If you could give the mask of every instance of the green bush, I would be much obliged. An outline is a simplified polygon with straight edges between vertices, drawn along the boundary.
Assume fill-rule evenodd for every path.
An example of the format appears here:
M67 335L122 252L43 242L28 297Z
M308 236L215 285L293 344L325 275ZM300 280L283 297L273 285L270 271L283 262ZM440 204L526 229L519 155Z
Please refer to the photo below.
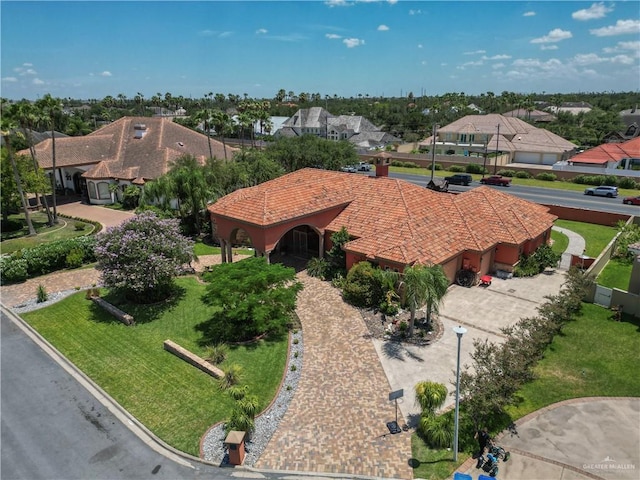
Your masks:
M223 343L212 345L206 346L205 359L208 361L216 365L220 364L226 359L228 351L228 346Z
M516 171L514 170L504 169L498 171L497 174L506 177L513 177L516 175Z
M554 181L558 178L555 174L551 173L543 172L545 173L540 173L535 176L536 180L547 181Z
M1 223L1 228L2 232L15 232L20 230L24 227L22 221L14 219L8 219L6 220L2 220Z
M77 248L69 252L66 257L66 268L79 268L83 263L84 254L82 250Z
M479 174L486 173L486 169L481 165L480 165L472 163L467 165L466 164L465 171L466 173L473 174Z
M596 186L603 185L605 180L605 176L601 175L577 175L573 180L574 183L588 185L594 185Z
M453 433L454 419L451 411L438 416L422 416L419 421L418 430L419 434L430 448L438 449L451 447L453 440Z
M374 291L376 287L376 279L375 268L368 262L364 261L356 264L350 269L347 275L345 283L342 290L343 296L345 300L355 306L368 308L374 306Z
M76 231L82 231L84 230L86 225L82 222L80 222L76 221L75 223L74 221L74 227Z
M521 277L533 276L542 272L546 267L556 267L562 255L553 251L551 246L543 243L533 254L527 255L521 255L518 263L514 269L514 276Z
M318 278L324 281L327 277L330 269L330 263L324 259L316 257L312 257L307 264L307 272L310 276Z
M438 163L434 163L433 165L433 169L437 171L443 170L443 166L442 165Z
M452 165L448 167L448 171L456 173L460 173L465 171L465 169L463 166L457 165Z
M41 284L39 284L37 290L37 303L42 303L47 301L48 297L48 295L45 287Z
M6 256L2 256L0 259L0 272L2 284L11 283L15 283L24 281L28 278L27 263L25 259Z
M531 176L528 172L524 171L517 171L514 176L515 178L519 178L526 179L531 178Z
M626 177L624 178L619 179L618 184L619 188L632 189L640 189L640 183L637 182L631 178Z

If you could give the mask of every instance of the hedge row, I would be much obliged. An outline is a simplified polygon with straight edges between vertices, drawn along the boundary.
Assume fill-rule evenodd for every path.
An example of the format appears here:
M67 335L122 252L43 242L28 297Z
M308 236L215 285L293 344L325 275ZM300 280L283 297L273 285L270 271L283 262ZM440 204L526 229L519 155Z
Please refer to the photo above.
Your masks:
M94 235L62 240L39 245L32 248L20 250L8 255L0 257L0 280L1 284L20 282L28 278L46 274L66 268L76 268L86 263L95 262L95 247L96 239Z
M600 186L600 185L617 186L621 188L636 189L640 189L640 183L630 178L622 178L612 175L577 175L572 181L575 183L580 184Z

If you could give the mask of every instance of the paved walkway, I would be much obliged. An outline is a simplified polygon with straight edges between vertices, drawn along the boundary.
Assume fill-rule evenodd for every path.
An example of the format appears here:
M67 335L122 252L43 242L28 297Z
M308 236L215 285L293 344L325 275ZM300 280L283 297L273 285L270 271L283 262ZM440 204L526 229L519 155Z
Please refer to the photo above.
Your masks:
M258 469L330 473L346 475L359 475L392 478L412 478L412 470L408 463L411 456L411 434L407 432L389 436L386 423L395 419L394 403L388 401L390 387L368 335L367 329L358 310L344 303L338 291L328 283L308 276L303 272L298 277L306 285L298 298L298 312L303 328L305 349L302 375L293 400L279 427L256 465Z
M133 212L120 211L100 206L84 204L78 201L57 206L58 213L72 217L87 219L101 223L106 228L118 225L124 220L135 215Z
M571 255L580 255L584 253L586 244L584 238L578 234L570 230L555 226L552 229L565 235L569 238L569 244L567 248L563 253L561 258L560 267L561 269L568 270L571 265Z

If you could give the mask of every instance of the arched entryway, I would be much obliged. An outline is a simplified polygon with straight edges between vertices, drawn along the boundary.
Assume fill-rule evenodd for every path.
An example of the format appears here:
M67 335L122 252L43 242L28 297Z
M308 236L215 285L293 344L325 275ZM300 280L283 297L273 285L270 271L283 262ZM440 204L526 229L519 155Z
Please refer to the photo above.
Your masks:
M323 247L320 234L312 227L308 225L298 225L285 233L278 241L275 247L269 256L270 263L282 263L289 266L293 266L297 269L305 268L309 259L323 256Z

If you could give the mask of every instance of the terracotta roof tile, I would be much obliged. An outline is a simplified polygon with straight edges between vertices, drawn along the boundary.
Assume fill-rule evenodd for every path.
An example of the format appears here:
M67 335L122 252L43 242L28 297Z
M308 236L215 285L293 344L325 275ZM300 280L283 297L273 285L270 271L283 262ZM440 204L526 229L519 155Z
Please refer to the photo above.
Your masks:
M239 190L220 199L208 209L213 214L265 227L339 206L341 211L327 226L327 231L338 231L344 226L355 239L345 245L346 249L366 256L405 264L420 263L441 263L466 250L484 251L499 243L517 244L539 235L550 228L556 217L548 213L548 208L518 198L491 188L482 186L458 195L440 193L400 180L387 177L374 177L312 169L302 169L254 187Z

